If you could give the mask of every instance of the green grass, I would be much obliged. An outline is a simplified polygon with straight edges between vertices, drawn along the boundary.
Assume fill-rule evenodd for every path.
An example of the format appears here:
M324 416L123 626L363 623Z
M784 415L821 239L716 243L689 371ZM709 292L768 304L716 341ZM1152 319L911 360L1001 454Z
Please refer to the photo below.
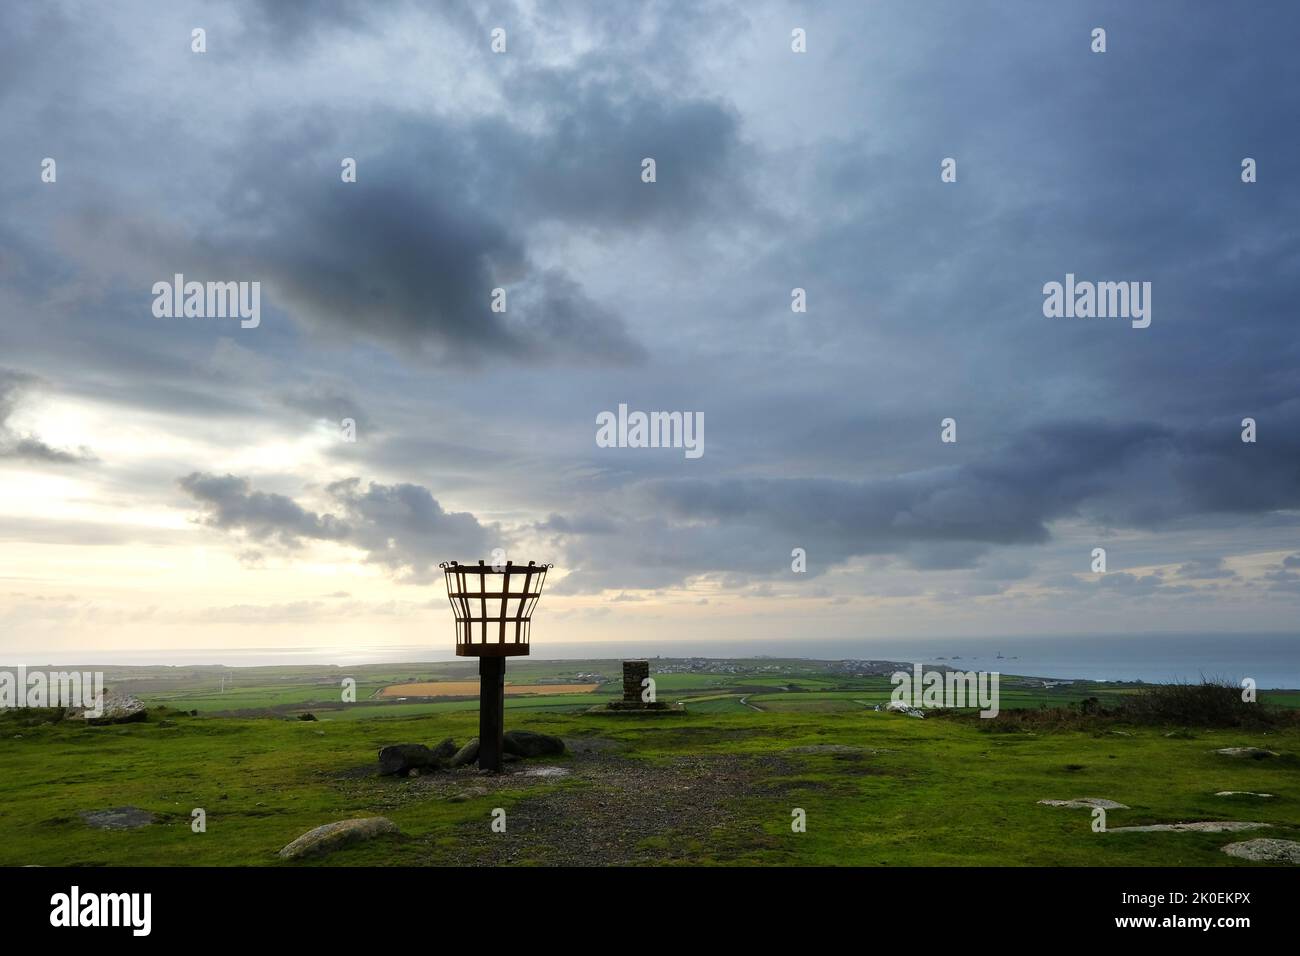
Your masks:
M617 661L510 661L512 683L573 682L579 673L598 673L606 681L596 693L508 697L507 726L570 736L600 736L623 744L622 757L670 770L682 759L724 754L768 761L753 784L728 797L729 823L708 833L664 832L641 844L671 850L658 857L722 864L1251 865L1218 852L1223 844L1264 835L1300 840L1300 726L1253 731L1138 727L1080 720L1042 726L1032 722L1002 733L979 719L920 719L872 711L894 690L887 676L855 677L811 661L735 661L709 672L654 673L661 700L687 700L687 715L647 720L582 713L621 689ZM483 825L490 810L569 788L600 786L574 778L558 784L520 778L504 792L455 804L373 773L377 748L395 742L465 740L477 733L477 699L377 702L371 695L390 683L475 677L476 661L446 663L245 668L119 668L106 675L114 692L138 694L155 708L148 723L98 728L66 723L29 726L28 714L0 713L0 864L281 865L275 851L308 829L344 817L383 814L398 822L406 837L386 838L325 857L323 865L407 865L465 862L464 828ZM1093 834L1088 812L1037 806L1037 799L1106 796L1132 807L1109 815L1110 826L1205 819L1254 819L1276 826L1249 834ZM1108 707L1140 690L1135 686L1081 682L1051 688L1003 674L1002 710L1058 708L1096 696ZM98 831L85 826L77 812L130 804L155 812L157 823L135 831ZM1211 749L1250 744L1283 753L1281 758L1258 762L1219 758ZM1269 802L1215 798L1217 790L1261 790L1278 795ZM1300 708L1300 691L1264 691L1261 702ZM859 753L790 753L791 748L830 744L864 749ZM357 680L357 703L340 704L342 678ZM207 810L208 833L191 833L190 810ZM791 808L807 811L807 833L790 832ZM619 803L610 800L610 826L619 824ZM305 709L317 714L314 723L291 719Z
M1221 845L1259 835L1300 839L1300 731L1194 731L1191 739L1163 736L1171 728L1131 727L1126 737L1094 729L995 734L980 720L923 720L866 710L755 712L729 696L692 704L687 716L642 721L512 705L507 726L569 736L596 735L624 743L628 759L661 763L708 754L779 756L784 770L733 796L734 820L707 837L678 840L696 862L728 864L997 865L1249 865L1218 852ZM492 806L510 806L556 784L520 781L519 789L457 804L438 799L397 799L407 782L348 773L373 766L378 747L400 741L465 740L477 731L472 709L418 703L347 711L347 718L318 721L194 717L154 711L148 723L98 728L63 723L26 727L12 713L0 717L0 864L280 865L274 852L311 827L346 817L383 813L404 829L405 840L382 839L325 857L325 865L407 865L455 861L460 828L483 824ZM1274 829L1248 834L1093 834L1088 812L1038 806L1037 799L1103 795L1133 808L1109 813L1109 826L1208 819L1251 819L1275 824ZM138 830L107 833L86 827L77 812L131 804L161 815L158 824ZM1238 761L1210 754L1215 747L1255 745L1283 753L1269 761ZM869 748L865 754L791 754L790 747L829 744ZM1248 802L1213 797L1222 789L1274 792L1277 800ZM188 823L194 806L208 811L208 833L193 834ZM789 812L796 806L807 811L807 833L791 833ZM400 706L442 709L411 713ZM158 727L162 715L177 726ZM838 694L819 702L840 704Z
M479 704L476 698L459 700L412 703L372 704L361 702L336 710L314 712L321 721L385 718L454 712L471 712L477 714ZM565 710L584 710L600 704L600 700L588 693L505 697L506 711Z

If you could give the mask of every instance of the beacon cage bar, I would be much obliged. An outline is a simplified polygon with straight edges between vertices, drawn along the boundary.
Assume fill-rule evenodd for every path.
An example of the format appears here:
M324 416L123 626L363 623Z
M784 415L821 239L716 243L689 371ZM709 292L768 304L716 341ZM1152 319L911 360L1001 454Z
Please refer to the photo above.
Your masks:
M531 617L541 595L547 571L554 565L531 562L526 565L508 563L494 567L480 560L477 565L466 565L453 561L440 564L445 574L447 592L455 620L457 656L492 657L522 656L530 653L529 637Z

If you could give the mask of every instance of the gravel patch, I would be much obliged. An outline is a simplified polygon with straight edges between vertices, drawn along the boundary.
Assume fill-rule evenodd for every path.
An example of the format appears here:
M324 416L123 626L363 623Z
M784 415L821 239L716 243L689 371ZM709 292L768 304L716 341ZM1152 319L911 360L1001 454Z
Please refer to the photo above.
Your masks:
M735 829L737 816L729 807L738 796L772 793L771 778L791 772L791 764L771 756L705 755L677 758L662 764L604 754L590 754L573 762L567 780L581 784L560 786L524 797L507 811L507 833L492 833L486 821L461 827L454 837L455 855L437 863L468 865L503 865L532 862L583 866L661 864L685 859L692 839L707 839L712 831ZM762 839L761 828L754 827L755 839ZM549 778L531 777L529 784Z
M133 829L150 825L154 819L153 814L137 807L127 806L95 811L78 811L86 825L99 829L112 830Z
M1235 857L1255 861L1300 864L1300 842L1269 838L1260 838L1247 841L1229 844L1221 848L1224 853Z

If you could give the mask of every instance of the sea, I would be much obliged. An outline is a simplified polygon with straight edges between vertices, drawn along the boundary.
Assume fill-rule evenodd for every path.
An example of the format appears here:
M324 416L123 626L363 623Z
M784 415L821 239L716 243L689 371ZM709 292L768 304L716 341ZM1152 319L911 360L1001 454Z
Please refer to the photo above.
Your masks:
M1103 636L864 638L798 638L763 640L635 640L575 643L551 642L533 647L533 660L568 660L702 657L707 658L798 658L820 660L883 660L948 666L1031 676L1104 681L1191 682L1212 678L1238 682L1252 677L1258 687L1300 689L1300 633L1202 634L1159 633ZM448 646L374 644L341 649L332 647L175 649L41 652L13 664L190 665L259 666L305 664L359 665L368 663L431 662L456 659ZM18 658L10 651L0 651L2 658Z

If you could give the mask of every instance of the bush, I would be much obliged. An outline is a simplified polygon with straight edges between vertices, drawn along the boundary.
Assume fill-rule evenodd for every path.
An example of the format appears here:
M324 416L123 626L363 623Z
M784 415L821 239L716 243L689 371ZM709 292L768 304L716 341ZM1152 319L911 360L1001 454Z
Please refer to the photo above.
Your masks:
M1124 724L1180 727L1177 735L1189 739L1195 737L1188 728L1248 727L1259 728L1300 724L1300 710L1291 710L1257 702L1249 703L1242 700L1240 687L1229 681L1203 678L1200 683L1182 683L1145 686L1109 705L1093 696L1070 706L1033 709L1006 709L993 719L977 719L981 730L998 733L1024 731L1030 729L1086 729L1113 724ZM976 715L965 713L956 719L968 719Z
M1278 715L1262 704L1242 701L1242 688L1228 681L1203 679L1199 684L1181 683L1153 685L1125 699L1120 708L1121 714L1134 723L1211 727L1236 727L1275 723Z

